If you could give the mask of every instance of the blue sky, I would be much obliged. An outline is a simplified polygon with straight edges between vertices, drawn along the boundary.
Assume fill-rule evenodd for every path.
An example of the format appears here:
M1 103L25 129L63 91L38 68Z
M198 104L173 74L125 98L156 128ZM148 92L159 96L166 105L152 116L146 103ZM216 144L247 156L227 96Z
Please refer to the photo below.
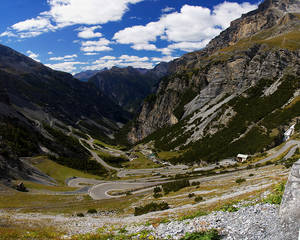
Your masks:
M73 73L91 69L101 69L105 67L119 66L123 67L128 66L151 68L161 61L169 61L185 53L203 48L212 38L228 27L231 21L237 18L242 14L257 8L258 2L253 0L234 0L225 2L217 0L81 0L1 0L0 19L0 43L13 48L55 69Z

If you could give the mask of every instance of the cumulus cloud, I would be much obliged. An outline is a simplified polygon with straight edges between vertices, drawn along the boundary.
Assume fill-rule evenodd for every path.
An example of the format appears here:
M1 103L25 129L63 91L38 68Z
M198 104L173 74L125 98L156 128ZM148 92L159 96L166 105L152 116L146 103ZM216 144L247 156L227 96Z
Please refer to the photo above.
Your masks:
M147 57L142 57L131 55L133 56L126 55L122 55L118 57L112 56L106 56L102 57L95 61L94 61L92 65L86 66L81 69L86 70L98 70L106 68L110 68L114 66L124 67L131 66L137 68L143 68L150 69L154 67L154 65L152 61Z
M39 58L38 60L39 54L37 54L29 50L26 52L28 54L28 58L29 57L36 61L40 62Z
M12 34L16 34L22 38L38 36L43 33L56 30L68 26L79 24L91 25L102 24L113 21L119 21L128 9L129 4L135 4L144 0L100 0L102 1L96 0L48 0L47 2L51 10L45 12L41 12L36 18L28 19L17 23L10 27L5 33L0 34L3 36L13 36ZM85 32L82 36L86 36Z
M79 56L76 55L78 54L75 54L71 55L66 55L62 57L52 57L48 60L55 61L61 61L63 60L72 61Z
M213 10L199 6L184 5L179 12L174 12L162 15L158 22L151 22L146 25L139 25L126 28L114 34L113 39L122 44L130 44L132 48L139 50L146 49L142 46L148 46L148 50L160 51L164 54L170 54L173 50L178 49L185 51L189 51L202 48L214 37L230 25L231 21L239 17L244 13L248 12L257 8L257 5L248 3L240 3L242 4L227 2L225 2L214 7ZM154 44L158 38L165 40L171 43L166 49L157 49Z
M72 72L76 70L77 69L76 65L83 65L87 64L86 62L72 61L74 62L70 61L72 62L64 62L53 64L44 64L47 66L55 70L67 72L71 73Z
M126 62L144 62L149 60L149 58L147 57L130 56L128 56L130 55L123 55L118 58Z
M168 56L164 56L162 57L152 57L151 60L156 63L159 64L157 63L164 62L169 62L177 58L178 57Z
M93 32L96 30L101 28L101 26L95 26L91 27L81 27L76 30L79 31L78 36L79 38L88 39L100 37L102 37L102 34L99 32Z
M172 44L169 45L167 49L173 51L171 50L179 49L186 52L190 52L195 50L203 48L209 43L209 39L207 39L200 42L185 42L185 41Z
M164 12L162 13L166 13L170 12L175 11L175 8L171 7L167 7L169 6L166 7L160 11Z
M81 42L81 51L86 52L96 52L109 51L113 50L112 48L108 46L111 42L105 38L100 38L99 40L95 41L85 41Z
M99 53L93 52L88 52L84 53L84 55L89 56L99 55L97 54Z

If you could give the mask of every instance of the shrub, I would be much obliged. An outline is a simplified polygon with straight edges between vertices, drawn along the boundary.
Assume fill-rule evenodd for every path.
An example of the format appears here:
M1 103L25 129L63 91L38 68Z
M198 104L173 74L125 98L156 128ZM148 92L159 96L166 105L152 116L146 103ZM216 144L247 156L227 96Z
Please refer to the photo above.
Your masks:
M158 193L162 191L162 189L161 188L157 186L157 187L154 188L154 193Z
M16 185L15 188L17 191L24 192L28 192L28 190L25 186L24 183L19 183L21 184Z
M272 193L267 196L263 201L263 202L273 204L281 204L282 198L285 188L285 183L283 182L278 184L274 187L274 188Z
M164 189L165 194L167 194L171 192L175 192L178 191L183 188L191 186L190 185L190 184L188 180L177 180L177 181L166 183L162 185L163 191Z
M77 213L77 215L76 213L77 217L84 217L84 214L82 213Z
M125 195L128 196L132 195L132 192L130 191L126 191Z
M163 196L162 194L158 193L154 193L153 196L155 198L159 198Z
M196 197L195 197L194 201L197 202L203 201L203 197L202 196L198 196Z
M186 233L186 235L182 238L179 240L217 240L221 239L219 234L217 230L213 229L205 232L202 232Z
M271 165L272 163L272 161L268 160L269 161L265 162L265 165Z
M151 212L163 210L169 209L169 207L168 203L164 202L160 203L156 203L152 202L144 206L136 207L135 208L134 215L136 216L145 214Z
M252 173L248 175L250 176L248 177L251 177L255 175Z
M96 214L97 212L97 210L95 209L88 209L87 213L90 214Z
M194 197L196 195L193 193L189 193L188 196L190 198Z
M192 186L196 186L200 185L200 182L196 181L197 182L192 182L191 186L192 184Z
M237 178L235 182L239 184L240 184L246 181L246 179L242 178L238 178L238 180Z
M220 209L220 211L227 212L235 212L239 210L240 209L234 206L232 205L234 204L227 204L223 205Z

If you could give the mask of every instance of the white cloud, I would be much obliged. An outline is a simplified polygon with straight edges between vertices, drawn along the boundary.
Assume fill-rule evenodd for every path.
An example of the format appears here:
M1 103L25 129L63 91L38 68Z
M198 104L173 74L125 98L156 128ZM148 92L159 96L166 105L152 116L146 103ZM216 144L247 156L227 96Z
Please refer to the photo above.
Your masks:
M53 57L48 60L55 61L63 61L61 60L73 61L75 57L76 59L78 56L76 55L78 54L75 54L71 55L66 55L62 57Z
M126 55L121 55L120 57L110 56L104 56L93 62L93 64L88 66L83 67L82 70L99 70L105 68L110 68L114 66L124 67L131 66L137 68L145 68L150 69L154 67L154 65L152 61L147 57L132 56Z
M98 53L94 52L86 52L88 53L84 53L84 55L89 56L98 55Z
M231 21L239 17L244 13L248 12L257 8L257 5L248 3L239 4L237 3L225 2L216 6L215 6L213 10L199 6L184 5L179 12L174 12L162 15L159 21L151 22L144 26L140 25L129 27L115 33L113 39L122 44L130 44L133 49L140 50L153 50L162 52L164 54L169 55L173 50L178 49L185 51L190 51L202 48L214 37L218 35L223 30L229 26ZM171 43L167 48L159 49L154 44L158 37Z
M29 50L26 52L28 54L28 58L29 57L36 61L40 62L39 58L38 60L39 54L37 54Z
M6 31L0 34L0 37L17 37L17 35L8 30L9 31Z
M73 61L75 62L65 62L53 64L44 64L47 66L55 70L67 72L71 73L72 72L76 70L77 69L76 65L84 65L88 63L84 62L77 62Z
M102 37L102 34L99 32L95 32L97 33L93 32L98 29L101 29L101 26L95 26L91 27L81 27L75 30L79 31L78 36L79 38L88 39L99 37Z
M81 42L81 51L86 52L96 52L109 51L113 50L112 48L108 46L111 42L108 40L104 38L101 38L97 41L85 41Z
M168 56L165 56L161 57L155 57L151 58L152 61L157 63L164 62L169 62L177 58L178 57Z
M170 12L175 11L175 8L171 7L166 7L160 11L164 12L162 13L166 13Z
M49 18L38 16L40 17L25 20L25 21L20 22L13 25L11 27L7 32L13 35L17 35L21 37L22 38L34 37L39 35L45 32L51 31L55 31L56 27L52 25L49 19Z
M115 40L119 43L124 44L131 44L136 45L143 44L147 44L151 41L155 42L158 36L162 35L164 32L164 25L159 22L152 22L150 23L149 23L145 26L139 25L131 27L126 28L116 33L115 34L113 38Z
M28 19L17 23L10 27L6 32L10 32L16 34L22 38L37 36L45 32L52 31L68 26L80 24L90 25L103 24L113 21L119 21L128 9L129 5L144 1L142 0L72 0L47 0L50 10L45 12L41 12L36 18ZM5 36L9 36L6 33Z
M183 51L188 52L194 51L198 49L204 48L209 42L209 39L207 39L201 42L180 42L172 44L168 46L168 49L172 50L175 49L179 49Z
M138 50L149 50L156 51L157 49L157 48L154 44L144 43L137 43L139 44L134 44L132 47L133 49Z
M123 55L118 58L122 60L125 62L144 62L149 60L149 58L147 57L130 56L127 55Z
M50 51L49 50L48 55L52 55L53 53L54 52Z
M105 56L100 58L102 60L114 60L117 58L113 56Z

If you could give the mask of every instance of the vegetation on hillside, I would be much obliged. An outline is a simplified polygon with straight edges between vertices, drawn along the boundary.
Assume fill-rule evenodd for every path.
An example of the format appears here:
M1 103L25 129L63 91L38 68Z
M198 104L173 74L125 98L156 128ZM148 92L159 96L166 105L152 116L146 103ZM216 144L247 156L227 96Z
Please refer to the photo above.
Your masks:
M169 209L169 207L168 203L164 202L158 203L152 202L143 206L137 207L135 207L134 215L136 216L145 214L151 212L164 210Z
M65 135L62 131L52 128L46 125L44 127L51 136L55 137L55 141L51 144L46 146L50 149L59 155L57 157L52 155L49 156L50 159L62 165L72 168L80 170L93 174L98 175L102 175L106 173L106 170L102 166L102 165L95 161L90 159L90 155L88 151L80 145L79 141L74 137Z
M293 76L286 76L283 80L277 91L273 94L269 96L263 96L264 89L271 85L274 81L265 79L261 79L257 85L251 88L243 95L232 100L222 108L232 107L237 113L235 117L231 119L228 125L212 136L208 135L199 141L186 146L187 150L184 154L177 158L174 158L170 161L189 163L196 162L202 160L209 162L214 162L227 157L232 157L241 152L251 154L273 147L281 143L282 137L279 130L274 136L274 130L280 125L288 125L292 119L300 115L300 101L287 108L280 108L293 96L295 89L299 88L300 78ZM170 147L166 145L167 141L162 142L160 138L156 138L156 145L165 150L169 150ZM245 133L251 123L255 125L241 138L241 134ZM234 139L240 139L237 141Z

